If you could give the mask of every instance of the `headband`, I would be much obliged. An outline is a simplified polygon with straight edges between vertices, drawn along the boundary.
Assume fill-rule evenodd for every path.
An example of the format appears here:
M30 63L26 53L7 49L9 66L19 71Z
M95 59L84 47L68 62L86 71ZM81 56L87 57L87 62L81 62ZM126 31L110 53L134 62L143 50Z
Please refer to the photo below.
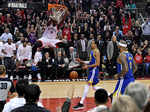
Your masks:
M127 47L127 44L124 44L119 42L118 45L122 47Z

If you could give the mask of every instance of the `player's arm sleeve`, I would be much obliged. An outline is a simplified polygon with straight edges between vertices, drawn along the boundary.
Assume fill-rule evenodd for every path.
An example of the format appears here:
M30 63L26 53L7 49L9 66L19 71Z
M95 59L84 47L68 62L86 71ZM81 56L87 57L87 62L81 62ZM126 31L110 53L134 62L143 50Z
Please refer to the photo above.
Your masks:
M13 82L11 80L11 85L10 92L13 93L15 92L15 88Z
M119 61L121 62L122 66L122 70L119 74L121 75L119 76L123 76L127 73L128 69L128 65L126 60L126 56L124 56L123 54L119 56Z

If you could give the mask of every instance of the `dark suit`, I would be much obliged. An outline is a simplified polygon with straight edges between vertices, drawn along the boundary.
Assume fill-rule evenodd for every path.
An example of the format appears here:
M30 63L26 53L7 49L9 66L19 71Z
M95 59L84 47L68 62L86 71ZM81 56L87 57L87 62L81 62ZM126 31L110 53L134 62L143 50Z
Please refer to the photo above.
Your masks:
M82 42L81 38L78 42L77 47L77 51L79 54L79 58L83 60L87 60L87 40L84 40L85 44L85 51L83 51L82 43L81 40Z
M66 68L64 58L62 56L60 59L57 57L54 62L55 66L55 70L56 78L63 78L65 74ZM60 66L63 65L64 65L64 67Z
M44 56L42 59L42 62L39 63L39 66L41 73L42 80L44 80L48 78L48 77L52 77L53 73L52 71L54 63L52 58L46 59Z

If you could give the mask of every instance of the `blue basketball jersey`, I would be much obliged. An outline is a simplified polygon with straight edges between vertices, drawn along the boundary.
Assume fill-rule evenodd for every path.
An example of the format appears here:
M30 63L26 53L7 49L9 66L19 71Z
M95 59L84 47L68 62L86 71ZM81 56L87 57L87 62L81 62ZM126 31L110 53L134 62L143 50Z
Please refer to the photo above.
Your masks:
M125 75L124 78L129 78L133 77L133 58L132 54L131 54L128 52L127 52L122 53L126 56L126 60L128 65L128 71ZM122 69L122 65L118 63L117 66L117 72L120 73Z
M91 50L90 59L89 65L95 64L96 62L95 50L93 50L92 52ZM93 70L93 67L90 67L89 70ZM99 69L98 65L96 68L97 69Z
M88 82L89 83L93 85L96 85L99 81L99 76L98 78L99 72L99 66L95 67L90 67L89 69ZM96 62L95 50L93 50L92 52L91 50L90 59L89 65L95 64Z

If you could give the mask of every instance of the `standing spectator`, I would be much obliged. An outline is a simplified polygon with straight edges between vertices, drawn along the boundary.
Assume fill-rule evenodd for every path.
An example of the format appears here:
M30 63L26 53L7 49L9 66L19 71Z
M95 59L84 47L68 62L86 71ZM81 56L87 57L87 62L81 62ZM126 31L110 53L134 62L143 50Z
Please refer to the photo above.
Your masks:
M119 50L117 45L118 43L116 37L117 36L113 36L111 41L108 42L107 47L107 51L108 65L109 65L108 70L109 74L113 74L112 75L116 74L116 70L115 72L117 65L117 63L116 63L118 55L119 55Z
M143 38L145 40L149 40L150 42L150 37L149 39L150 33L150 19L147 18L145 22L142 24Z
M4 54L4 63L6 67L6 70L8 73L9 78L11 74L12 75L13 75L13 71L15 66L15 62L14 61L16 57L15 53L16 55L16 48L15 44L12 43L12 39L8 38L8 42L4 44L2 51Z
M2 112L3 109L7 99L7 97L14 97L15 95L14 91L15 93L15 89L12 81L7 78L5 78L6 74L6 69L4 65L0 65L0 94L1 92L0 97L0 112ZM9 92L12 94L8 95L8 93Z
M145 73L144 71L145 75L149 75L150 71L150 48L148 48L148 50L146 51L148 51L146 56L144 58L144 63L145 61L144 65Z
M22 61L25 60L25 59L29 61L31 60L32 54L32 50L30 46L28 46L26 40L25 42L24 40L23 45L20 45L17 50L17 59L20 63L24 62Z
M114 32L113 31L113 36L114 34L117 38L117 41L119 41L123 39L122 36L123 38L123 33L122 32L119 28L119 26L116 26L116 28Z
M70 41L71 41L71 30L67 23L65 23L65 26L62 32L63 37L66 36L67 36L67 40Z
M125 36L128 32L129 31L131 30L132 23L131 18L131 14L129 13L125 13L127 14L123 14L123 16L122 20L123 26L122 25L123 29L123 33Z
M9 31L9 28L6 28L4 33L1 35L0 40L4 41L2 42L7 42L8 40L9 37L12 41L13 40L13 36L12 35Z
M136 68L138 68L136 74L136 76L140 76L138 75L143 76L145 74L141 71L143 71L143 58L141 48L139 48L138 47L137 52L134 57L134 59L138 67Z
M79 53L79 58L83 60L87 60L87 41L84 36L84 34L81 34L80 40L78 42L77 52Z
M29 41L32 45L36 42L37 38L37 34L36 33L37 29L38 28L34 27L34 25L31 25L31 27L30 32L28 36L29 36Z
M11 111L12 112L50 112L44 108L38 106L37 103L39 100L39 96L40 98L41 91L38 85L32 84L25 87L25 95L24 95L26 103L24 106L20 107L17 108Z
M91 48L91 43L93 39L94 41L94 34L90 34L90 39L88 41L87 48L88 54L88 58L90 58Z

